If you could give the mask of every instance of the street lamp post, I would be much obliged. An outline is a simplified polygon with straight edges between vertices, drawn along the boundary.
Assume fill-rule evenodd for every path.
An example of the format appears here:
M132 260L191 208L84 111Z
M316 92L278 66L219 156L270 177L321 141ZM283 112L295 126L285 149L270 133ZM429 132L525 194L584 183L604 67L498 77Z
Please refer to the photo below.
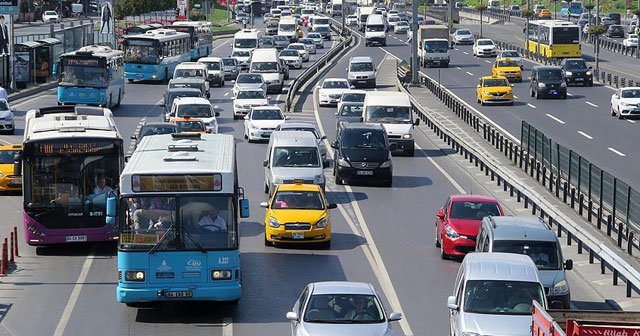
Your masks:
M418 76L418 71L420 64L418 60L418 53L417 55L418 47L418 43L419 38L418 33L418 26L417 22L418 16L418 1L412 1L412 17L411 28L412 32L411 51L411 72L412 78L411 80L412 84L417 85L420 83Z

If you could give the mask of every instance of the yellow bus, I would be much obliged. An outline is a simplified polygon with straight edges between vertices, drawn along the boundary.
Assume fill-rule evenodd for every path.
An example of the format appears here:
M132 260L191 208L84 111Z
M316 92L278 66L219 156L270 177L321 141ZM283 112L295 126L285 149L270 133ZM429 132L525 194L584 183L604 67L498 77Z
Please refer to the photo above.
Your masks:
M580 41L580 29L578 25L569 21L555 20L534 20L529 22L528 31L528 41L526 47L531 53L539 53L545 57L554 58L559 58L582 57Z

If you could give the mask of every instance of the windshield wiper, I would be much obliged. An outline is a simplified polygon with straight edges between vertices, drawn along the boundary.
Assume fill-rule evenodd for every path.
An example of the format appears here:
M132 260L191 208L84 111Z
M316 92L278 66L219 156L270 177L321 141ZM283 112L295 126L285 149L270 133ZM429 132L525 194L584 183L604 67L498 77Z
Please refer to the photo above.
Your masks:
M155 253L168 237L170 231L174 228L175 224L176 223L172 223L169 227L165 232L165 233L161 238L156 245L153 246L149 252L149 254L151 254Z
M187 236L192 243L197 247L200 252L204 253L208 252L191 236L192 235L183 229L182 232L183 233Z

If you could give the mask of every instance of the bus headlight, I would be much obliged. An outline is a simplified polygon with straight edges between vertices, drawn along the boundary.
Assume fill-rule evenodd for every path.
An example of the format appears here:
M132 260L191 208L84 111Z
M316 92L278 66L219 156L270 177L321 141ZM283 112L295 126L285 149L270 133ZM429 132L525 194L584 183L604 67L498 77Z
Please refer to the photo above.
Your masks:
M212 270L211 273L211 279L214 280L230 280L232 277L232 271L230 270Z
M278 228L280 227L280 223L279 222L276 218L272 217L270 217L269 220L269 226L273 228Z
M321 228L325 228L327 226L328 222L327 218L325 217L317 221L316 226L316 227Z
M126 271L125 274L125 280L128 281L141 282L145 281L145 272L143 271Z

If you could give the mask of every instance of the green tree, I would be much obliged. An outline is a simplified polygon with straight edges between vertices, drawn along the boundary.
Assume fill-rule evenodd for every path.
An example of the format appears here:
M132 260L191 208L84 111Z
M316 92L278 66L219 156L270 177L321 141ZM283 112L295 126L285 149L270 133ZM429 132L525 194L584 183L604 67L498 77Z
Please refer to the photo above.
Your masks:
M115 0L114 7L115 15L116 19L122 19L127 16L133 16L154 11L158 11L174 9L176 8L176 0Z
M487 10L487 6L485 5L481 2L479 2L475 7L476 10L480 12L480 35L481 39L483 35L483 12Z

